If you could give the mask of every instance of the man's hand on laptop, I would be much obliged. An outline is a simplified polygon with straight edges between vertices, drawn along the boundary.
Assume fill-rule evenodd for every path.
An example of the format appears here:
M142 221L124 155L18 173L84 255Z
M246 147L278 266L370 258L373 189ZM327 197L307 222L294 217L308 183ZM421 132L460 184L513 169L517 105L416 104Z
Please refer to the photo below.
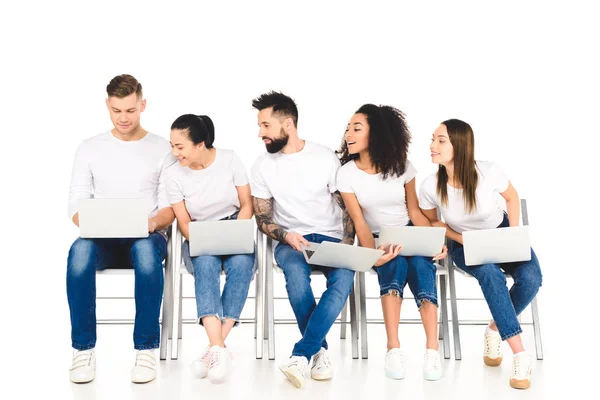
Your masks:
M438 254L433 257L433 261L437 261L446 258L448 250L446 245L443 245L442 250L442 252Z
M309 246L310 244L303 236L297 233L289 232L287 232L284 239L287 244L291 247L298 251L302 252L302 248L301 245Z
M155 232L156 229L158 224L154 218L149 218L148 223L148 232L151 233Z
M379 250L384 250L385 252L378 260L375 264L374 266L377 267L381 266L395 258L399 254L402 249L402 245L390 245L386 247L382 246L378 247Z

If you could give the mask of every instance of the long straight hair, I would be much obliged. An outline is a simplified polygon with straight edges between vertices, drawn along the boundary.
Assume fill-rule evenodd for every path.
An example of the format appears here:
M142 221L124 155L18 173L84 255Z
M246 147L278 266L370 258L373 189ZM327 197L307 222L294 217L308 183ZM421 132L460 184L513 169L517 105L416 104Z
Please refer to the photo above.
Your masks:
M474 156L474 135L471 126L466 122L456 119L450 119L441 123L446 126L450 142L454 150L454 181L457 181L462 187L464 206L465 211L469 214L473 213L477 208L476 193L478 178ZM447 190L448 176L446 169L443 165L439 165L437 175L437 194L441 199L442 204L448 206L448 194Z

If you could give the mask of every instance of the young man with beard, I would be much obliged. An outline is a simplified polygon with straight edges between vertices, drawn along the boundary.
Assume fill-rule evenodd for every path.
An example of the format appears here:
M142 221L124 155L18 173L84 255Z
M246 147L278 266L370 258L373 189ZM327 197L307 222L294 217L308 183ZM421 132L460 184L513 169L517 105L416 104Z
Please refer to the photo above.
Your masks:
M167 140L145 130L140 124L140 116L146 105L141 85L132 75L120 75L113 78L107 86L106 104L114 128L85 140L78 148L73 166L69 199L69 217L79 227L78 203L80 199L99 198L140 198L149 200L148 238L139 239L125 238L88 239L78 238L71 246L67 262L67 293L71 319L73 356L70 378L74 383L86 383L95 379L96 314L95 310L96 290L95 284L96 270L118 267L133 268L135 272L135 296L136 312L133 336L136 360L130 376L133 383L146 383L156 378L156 361L154 351L160 344L159 314L161 306L164 279L162 263L167 253L166 228L174 221L174 214L166 195L164 180L166 167L175 161L170 154L170 146Z
M275 259L284 272L287 291L302 337L295 345L290 358L279 368L296 387L302 387L305 381L304 374L312 358L311 377L319 381L332 378L332 369L327 350L326 335L340 313L352 289L355 273L350 270L309 265L303 256L301 246L325 241L353 243L355 234L354 227L335 184L340 161L333 151L321 145L300 139L297 131L298 113L296 103L289 97L279 92L268 92L253 100L253 107L258 110L259 136L266 145L267 152L258 158L251 170L251 183L254 210L259 230L279 242L275 250ZM317 305L310 283L311 269L321 269L327 280L327 288Z

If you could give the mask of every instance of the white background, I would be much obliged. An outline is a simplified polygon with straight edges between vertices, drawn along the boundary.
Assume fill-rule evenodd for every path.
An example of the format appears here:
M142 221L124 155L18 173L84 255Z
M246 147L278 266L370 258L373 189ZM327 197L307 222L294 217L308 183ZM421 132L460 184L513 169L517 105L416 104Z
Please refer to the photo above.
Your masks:
M436 168L429 160L429 143L432 132L443 119L460 118L472 124L476 139L476 158L495 161L502 166L522 197L528 198L533 242L545 275L541 294L545 332L552 332L553 351L576 358L591 345L585 335L593 331L597 307L593 294L597 289L597 199L592 193L597 183L599 89L598 22L591 2L423 2L268 2L162 2L154 6L148 2L104 1L95 3L31 1L4 3L0 10L1 67L0 128L2 133L1 184L3 218L1 300L2 337L4 365L16 362L9 374L11 382L26 382L23 367L41 357L44 366L67 370L70 344L65 284L66 255L77 231L66 215L70 173L74 152L81 141L111 127L104 101L106 84L116 74L131 73L143 84L147 107L141 118L144 128L168 138L171 121L183 113L208 114L216 126L216 146L236 150L248 168L264 148L257 136L256 111L251 108L251 100L266 90L280 90L295 98L299 107L299 136L337 149L351 114L365 102L394 105L405 112L413 134L409 157L418 170L418 183Z

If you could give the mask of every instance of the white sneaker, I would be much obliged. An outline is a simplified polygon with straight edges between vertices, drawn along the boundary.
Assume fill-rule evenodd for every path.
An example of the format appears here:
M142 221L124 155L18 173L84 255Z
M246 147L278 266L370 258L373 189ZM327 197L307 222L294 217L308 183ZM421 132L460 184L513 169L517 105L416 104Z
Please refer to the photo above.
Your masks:
M293 384L298 388L300 388L304 385L305 381L304 375L308 367L308 361L306 357L300 356L293 356L289 358L287 363L279 366L280 369Z
M136 350L136 359L135 364L131 372L131 381L134 383L146 383L151 381L156 378L156 361L154 351L154 349L150 349L146 350Z
M73 352L72 365L70 369L70 380L75 383L87 383L92 381L95 377L95 370L96 366L95 353L94 349L80 351L75 349Z
M194 375L198 378L204 378L208 376L208 374L210 363L210 346L207 346L202 354L199 359L193 361L191 365L191 369Z
M402 350L399 348L393 348L387 351L385 362L385 370L386 376L392 379L404 379L406 375L406 371L404 361L404 356Z
M210 364L208 370L208 376L209 380L213 383L220 383L224 382L227 376L229 369L230 359L230 355L228 350L222 347L215 345L210 348L209 354L210 360Z
M427 349L425 353L424 359L423 376L425 380L433 381L441 379L442 375L442 368L440 356L438 351L433 349Z
M532 357L525 353L522 353L513 357L513 365L512 374L510 378L510 386L516 389L527 389L530 387L530 383L532 371Z
M330 360L326 349L322 347L318 353L313 356L313 364L311 368L311 375L312 379L319 380L326 380L332 378L332 369Z
M503 357L501 349L502 340L499 332L490 329L486 329L486 331L484 334L484 355L483 357L485 365L490 366L498 366L501 364Z

